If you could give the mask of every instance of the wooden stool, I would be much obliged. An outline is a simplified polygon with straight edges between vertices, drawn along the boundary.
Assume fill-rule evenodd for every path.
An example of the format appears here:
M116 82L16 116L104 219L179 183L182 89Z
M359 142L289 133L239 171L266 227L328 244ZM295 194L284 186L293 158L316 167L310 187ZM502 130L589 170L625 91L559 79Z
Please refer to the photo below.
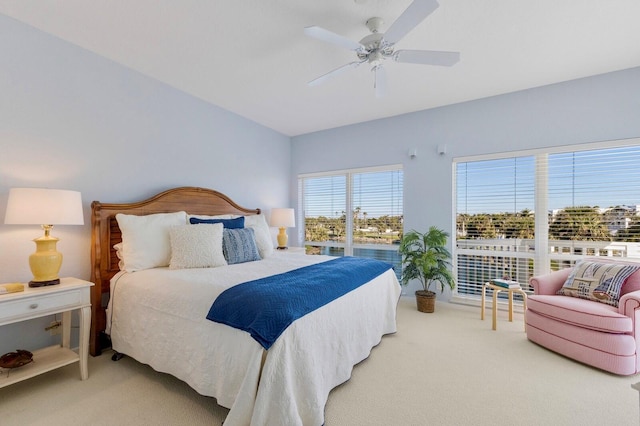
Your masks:
M513 322L513 293L522 294L524 311L526 311L527 294L525 292L521 287L515 288L506 288L489 283L485 283L482 287L481 310L481 320L484 320L485 315L486 297L486 289L489 288L493 290L492 319L492 329L497 330L497 296L500 291L508 291L508 303L509 321Z

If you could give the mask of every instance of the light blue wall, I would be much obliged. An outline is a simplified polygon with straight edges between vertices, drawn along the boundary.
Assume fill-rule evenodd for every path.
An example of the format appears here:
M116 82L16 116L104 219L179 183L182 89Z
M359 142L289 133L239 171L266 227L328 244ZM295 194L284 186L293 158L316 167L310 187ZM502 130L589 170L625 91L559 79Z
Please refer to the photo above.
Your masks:
M295 189L297 174L387 164L403 164L405 173L404 212L406 229L424 230L433 225L447 229L453 236L452 161L454 157L640 137L640 67L617 72L409 114L300 136L292 138L292 167L291 186ZM437 145L446 145L447 153L443 156L437 154ZM297 192L291 190L292 205L297 205ZM409 149L417 149L417 158L409 159Z
M85 214L85 226L56 226L52 233L60 239L57 247L65 256L60 276L90 277L90 201L117 202L137 201L174 186L200 186L216 189L228 195L243 206L264 209L267 214L271 208L289 204L290 138L177 90L0 14L0 219L0 282L27 281L31 278L27 258L35 249L32 239L43 234L38 227L3 225L8 190L12 187L47 187L82 191ZM52 319L48 318L33 324L0 327L0 354L17 348L34 349L50 337L42 330Z

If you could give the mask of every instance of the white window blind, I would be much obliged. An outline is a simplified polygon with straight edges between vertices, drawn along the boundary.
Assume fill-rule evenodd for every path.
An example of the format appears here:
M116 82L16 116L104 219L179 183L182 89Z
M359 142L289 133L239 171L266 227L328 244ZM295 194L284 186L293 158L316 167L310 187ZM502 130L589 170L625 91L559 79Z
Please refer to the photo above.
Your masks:
M353 223L353 243L362 245L375 244L389 245L400 238L402 230L403 206L403 177L402 170L391 170L351 174L353 181L352 187Z
M522 281L528 274L528 265L526 260L519 257L517 253L527 253L534 245L535 229L534 225L535 187L535 158L530 156L464 162L456 165L456 244L457 294L479 295L483 283L493 278L505 277Z
M342 175L323 176L301 179L300 184L302 191L302 206L298 210L303 213L303 220L299 223L304 223L303 232L304 230L303 242L330 243L326 246L343 247L346 239L346 230L347 222L346 218L347 204L347 174Z
M504 239L509 238L533 238L532 216L534 208L535 162L532 156L510 158L460 163L457 168L457 208L458 234L467 236L471 239L486 238Z
M614 148L576 149L569 152L544 152L507 158L484 158L456 163L456 266L458 278L458 294L479 295L482 284L492 278L506 276L526 285L532 275L568 266L584 255L597 256L640 257L640 167L640 145L629 145Z
M299 221L304 224L301 230L309 254L349 255L372 258L388 261L397 266L396 272L400 273L400 258L397 251L402 232L403 210L403 172L399 166L352 170L299 176Z
M549 227L549 239L558 242L549 248L553 252L577 255L595 255L629 257L640 257L640 253L635 243L639 242L640 196L640 146L562 153L549 155L548 163L550 220Z

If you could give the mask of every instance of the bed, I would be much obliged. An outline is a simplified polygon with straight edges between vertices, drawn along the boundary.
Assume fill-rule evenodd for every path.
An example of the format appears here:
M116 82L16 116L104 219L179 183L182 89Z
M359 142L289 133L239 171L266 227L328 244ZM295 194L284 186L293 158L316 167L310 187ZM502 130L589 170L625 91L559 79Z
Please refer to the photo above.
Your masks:
M310 256L279 251L264 245L264 230L267 225L260 210L243 208L221 193L205 188L182 187L169 190L143 201L123 204L92 203L92 280L96 285L92 289L92 323L90 349L91 355L99 355L108 335L113 349L155 369L172 375L187 383L200 394L216 398L218 404L230 409L224 426L277 424L321 426L324 422L324 407L331 389L349 379L354 365L368 357L372 348L381 342L383 335L396 332L395 315L401 288L392 269L386 269L332 301L316 308L292 322L267 346L247 331L207 319L207 314L224 295L251 282L325 268L340 260L326 256ZM171 233L172 252L169 266L147 267L131 271L131 262L124 266L123 259L131 259L131 224L123 219L147 222L153 218L177 215L186 214L187 222L194 216L205 219L216 217L227 223L243 219L258 243L259 260L203 267L180 266L180 262L198 261L193 253L181 258L175 236L178 229L219 229L222 225L173 227ZM123 233L130 250L123 255ZM304 279L313 282L317 277L309 272ZM266 299L255 298L263 305ZM232 247L225 238L225 247Z

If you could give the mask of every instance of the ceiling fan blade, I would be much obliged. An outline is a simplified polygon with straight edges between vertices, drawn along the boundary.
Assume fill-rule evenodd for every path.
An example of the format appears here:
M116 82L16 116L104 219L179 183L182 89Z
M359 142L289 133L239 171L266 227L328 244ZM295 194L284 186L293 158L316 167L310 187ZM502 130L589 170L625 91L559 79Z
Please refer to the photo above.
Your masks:
M386 95L387 87L387 81L385 69L380 65L376 65L372 70L374 73L374 84L375 94L377 98L381 98Z
M394 53L393 58L396 62L443 66L451 66L458 62L460 58L460 52L440 51L418 50L399 50Z
M357 62L352 62L344 65L325 74L307 83L310 86L316 86L324 82L329 79L341 74L350 68L354 68L367 61L355 61Z
M349 50L360 51L365 49L363 45L357 42L351 40L345 37L320 27L316 26L304 27L304 32L306 35L319 40L330 43L349 49Z
M393 45L399 41L408 33L413 29L429 15L439 7L439 3L435 0L414 0L402 14L389 28L384 34L384 39L388 45Z

